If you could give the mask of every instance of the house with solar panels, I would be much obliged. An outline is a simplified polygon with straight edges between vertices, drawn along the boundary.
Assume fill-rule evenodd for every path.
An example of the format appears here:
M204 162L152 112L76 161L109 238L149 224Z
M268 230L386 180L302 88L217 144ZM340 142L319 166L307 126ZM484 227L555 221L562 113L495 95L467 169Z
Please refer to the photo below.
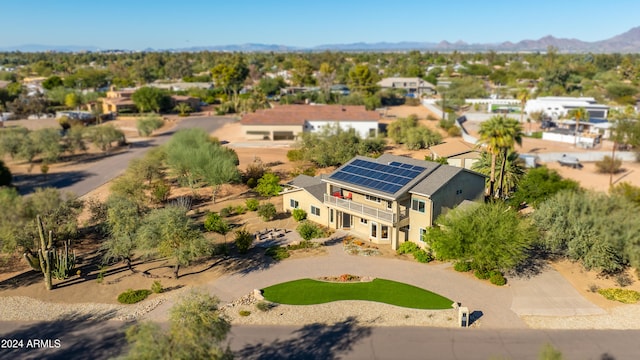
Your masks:
M288 183L288 189L283 192L283 202L284 212L299 208L306 211L310 220L333 229L347 229L356 236L378 244L389 244L394 251L402 242L411 241L423 246L422 235L427 228L431 227L438 216L463 203L483 199L485 187L485 176L467 169L387 154L376 159L360 156L354 158L330 174L314 177L300 175Z

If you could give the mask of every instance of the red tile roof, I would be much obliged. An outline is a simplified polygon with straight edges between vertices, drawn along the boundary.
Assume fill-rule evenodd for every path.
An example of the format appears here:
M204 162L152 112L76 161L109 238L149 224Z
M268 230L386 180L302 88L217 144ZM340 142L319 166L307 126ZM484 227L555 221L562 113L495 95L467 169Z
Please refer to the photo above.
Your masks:
M268 109L259 110L254 113L250 113L244 116L241 121L241 125L303 125L305 121L321 120L336 121L378 121L380 117L379 113L366 110L364 106L321 105L283 105Z

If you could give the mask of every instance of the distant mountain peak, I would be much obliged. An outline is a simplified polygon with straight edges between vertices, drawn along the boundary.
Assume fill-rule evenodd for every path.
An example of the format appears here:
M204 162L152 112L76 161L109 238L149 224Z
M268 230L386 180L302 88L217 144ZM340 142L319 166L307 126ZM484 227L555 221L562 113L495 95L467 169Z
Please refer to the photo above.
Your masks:
M587 42L576 39L557 38L552 35L547 35L537 40L531 40L527 39L516 42L507 41L499 43L482 43L470 44L462 40L452 43L446 40L435 42L404 41L398 42L378 42L374 43L358 42L346 44L329 44L312 47L298 47L274 44L251 43L209 46L194 46L187 48L161 49L147 49L143 51L191 51L266 52L317 51L331 50L336 51L406 51L410 50L431 51L486 51L490 50L515 52L522 51L545 51L550 46L556 47L560 52L628 53L640 53L640 26L632 28L626 32L604 40L592 42ZM67 52L100 51L98 47L92 46L78 46L74 45L62 46L31 44L24 45L0 47L0 51L45 52L50 51Z

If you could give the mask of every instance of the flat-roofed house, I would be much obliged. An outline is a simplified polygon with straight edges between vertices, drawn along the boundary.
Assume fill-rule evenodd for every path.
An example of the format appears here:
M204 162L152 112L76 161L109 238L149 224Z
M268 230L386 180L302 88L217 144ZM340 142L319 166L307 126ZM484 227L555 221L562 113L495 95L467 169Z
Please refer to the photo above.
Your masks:
M352 129L359 135L364 138L377 136L378 130L379 113L366 110L364 106L322 105L284 105L268 109L259 110L253 113L246 114L241 121L243 131L247 139L252 140L295 140L302 132L320 132L327 126L339 127L344 130Z
M438 216L465 202L479 200L484 196L485 176L467 169L421 160L386 154L376 159L361 156L357 156L330 174L316 177L302 175L289 182L287 190L283 191L283 211L290 211L297 208L305 210L310 220L333 229L345 229L357 236L377 244L387 244L396 250L401 243L408 241L424 246L422 234L431 227Z
M390 77L388 78L384 78L376 84L383 89L402 89L406 90L408 94L414 95L418 97L422 95L431 95L436 93L436 86L420 78L416 77Z

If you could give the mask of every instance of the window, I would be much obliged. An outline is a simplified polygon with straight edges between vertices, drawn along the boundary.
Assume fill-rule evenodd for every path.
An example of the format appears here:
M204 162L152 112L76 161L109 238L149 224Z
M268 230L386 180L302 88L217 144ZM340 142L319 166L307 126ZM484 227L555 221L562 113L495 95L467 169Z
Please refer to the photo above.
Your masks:
M420 242L424 242L425 240L424 241L424 236L426 232L426 229L424 228L419 228L419 240Z
M365 199L369 201L375 202L379 203L380 201L380 199L374 196L369 195L365 195Z
M387 201L387 209L391 210L392 208L392 203L391 201Z
M365 226L368 222L367 219L361 218L360 217L360 222L361 224L365 224Z
M456 192L456 195L458 195L462 194L462 189L458 189Z
M376 129L374 128L370 128L369 131L369 135L367 136L371 137L375 137L376 135Z
M330 222L333 223L334 221L334 210L332 209L330 209Z
M371 222L371 228L370 237L373 238L377 238L377 223L373 222Z
M299 207L299 204L297 200L291 199L290 200L290 207L296 209Z
M416 199L413 199L412 202L412 210L417 211L423 213L425 213L425 201Z
M386 225L381 225L381 239L385 240L389 239L389 227Z
M310 209L310 213L316 216L320 216L320 208L316 207L312 205L311 205Z

